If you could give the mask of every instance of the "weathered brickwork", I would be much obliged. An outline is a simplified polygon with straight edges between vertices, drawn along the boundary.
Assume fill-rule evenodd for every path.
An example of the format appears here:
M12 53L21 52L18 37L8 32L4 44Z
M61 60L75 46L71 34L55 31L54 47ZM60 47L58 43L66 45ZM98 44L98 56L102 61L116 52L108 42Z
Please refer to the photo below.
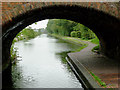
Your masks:
M2 24L4 24L8 22L8 21L12 21L13 16L14 18L19 15L21 14L25 14L26 12L37 8L41 8L42 9L44 7L46 7L54 5L67 5L71 6L75 5L80 6L91 8L95 8L96 9L104 12L114 16L118 18L120 18L119 6L119 2L118 4L112 2L108 2L107 4L107 2L103 3L97 2L85 2L87 3L79 2L80 3L76 2L59 2L61 3L55 2L2 2Z
M74 2L70 1L72 2L2 2L2 24L1 22L2 28L2 56L3 70L9 65L10 59L10 48L13 40L18 33L26 27L31 24L35 22L40 21L46 19L66 19L70 20L83 24L88 27L94 32L95 32L98 37L100 41L100 51L105 55L111 58L119 59L120 61L120 3L118 2Z

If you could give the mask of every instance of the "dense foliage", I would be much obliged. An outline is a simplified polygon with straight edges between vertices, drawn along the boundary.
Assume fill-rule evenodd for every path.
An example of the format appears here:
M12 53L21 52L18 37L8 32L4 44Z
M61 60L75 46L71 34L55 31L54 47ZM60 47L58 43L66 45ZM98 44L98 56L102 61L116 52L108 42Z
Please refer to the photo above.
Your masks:
M79 23L74 22L69 20L61 19L52 19L48 21L47 28L46 28L48 33L62 36L68 36L80 38L82 39L91 41L93 43L98 44L97 46L92 49L92 51L96 51L95 52L97 51L99 53L99 40L95 34L96 33L91 32L93 31L91 30L87 27Z
M79 23L74 22L69 20L61 19L52 19L51 21L50 19L47 25L47 28L46 28L48 32L48 33L61 35L64 36L79 37L77 38L88 39L86 40L91 39L95 38L95 34L87 27Z
M73 27L77 25L77 23L75 23L75 22L63 19L53 19L49 20L49 21L47 25L47 28L46 28L48 32L52 34L56 34L64 36L70 36L70 33L73 31Z
M41 34L41 30L40 29L36 31L30 27L28 28L26 28L22 30L22 31L17 34L14 40L15 42L21 40L28 40L34 38L39 35Z
M95 34L87 27L79 23L77 23L77 25L73 27L73 29L76 33L78 33L76 37L79 37L83 39L87 39L88 40L89 39L95 38ZM78 31L80 32L78 33ZM80 34L79 33L80 33Z

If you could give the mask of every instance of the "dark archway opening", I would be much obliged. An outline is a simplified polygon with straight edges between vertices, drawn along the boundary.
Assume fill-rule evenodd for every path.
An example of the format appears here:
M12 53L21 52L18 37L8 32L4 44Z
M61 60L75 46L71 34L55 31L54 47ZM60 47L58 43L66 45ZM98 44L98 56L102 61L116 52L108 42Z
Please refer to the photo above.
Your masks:
M18 69L13 69L16 71ZM13 78L15 77L12 78L13 80L11 81L14 81L14 79ZM30 49L28 49L32 51L29 52L31 52L33 51ZM23 28L23 30L21 32L25 30ZM28 61L27 65L29 63ZM19 72L19 70L17 71ZM20 79L19 81L21 81ZM29 32L29 34L30 34L30 33ZM40 43L41 43L41 42L40 41ZM62 46L62 48L63 48L63 47ZM43 50L42 49L42 51L43 51ZM24 54L24 51L23 52ZM36 55L36 54L35 53L35 55ZM40 56L40 55L39 54L39 56ZM33 61L33 60L32 59L32 61ZM31 65L31 64L30 63L30 65ZM30 70L31 72L31 69ZM21 74L19 74L19 75L20 75ZM16 78L17 78L17 77L16 76ZM5 80L5 79L4 78L4 80ZM17 81L17 80L16 79L16 81ZM9 81L9 83L10 83L10 82Z
M31 10L31 11L26 13L26 14L21 15L15 18L14 18L12 23L8 23L7 25L3 26L3 34L2 38L3 42L2 58L3 62L3 71L9 65L10 59L10 48L12 44L12 42L14 38L22 29L31 24L38 21L46 19L66 19L74 21L82 24L90 28L98 37L100 41L101 50L101 54L102 53L111 58L114 58L119 59L120 57L120 34L119 30L120 26L120 20L119 20L114 17L102 12L103 11L98 11L94 9L90 8L81 7L75 6L64 6L60 5L62 6L57 6L45 7L41 9Z

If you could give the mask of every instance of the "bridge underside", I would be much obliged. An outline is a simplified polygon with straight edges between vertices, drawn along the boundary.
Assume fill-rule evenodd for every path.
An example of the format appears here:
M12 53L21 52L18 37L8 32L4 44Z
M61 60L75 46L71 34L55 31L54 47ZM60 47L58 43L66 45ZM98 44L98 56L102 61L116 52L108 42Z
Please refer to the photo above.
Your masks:
M60 6L43 7L45 8L32 10L29 12L25 12L27 13L18 16L14 18L13 19L12 23L7 23L7 24L3 26L3 35L2 39L3 43L2 48L2 57L3 69L7 67L6 65L10 62L10 48L13 40L18 33L27 26L35 22L40 21L46 19L65 19L74 21L82 24L86 26L92 30L98 37L100 41L100 46L101 53L102 53L111 58L119 59L120 61L120 20L112 16L101 11L96 10L91 8L87 8L78 6L66 6L58 5Z

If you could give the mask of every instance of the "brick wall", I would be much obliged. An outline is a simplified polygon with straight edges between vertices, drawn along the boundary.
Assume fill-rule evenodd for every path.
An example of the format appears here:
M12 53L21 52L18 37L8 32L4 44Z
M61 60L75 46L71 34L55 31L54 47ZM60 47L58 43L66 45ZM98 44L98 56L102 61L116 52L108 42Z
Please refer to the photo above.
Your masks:
M120 18L120 13L119 9L120 11L119 3L107 2L103 3L97 2L85 2L87 3L79 2L80 3L74 2L60 2L62 3L54 2L55 3L51 2L40 2L42 3L38 2L2 2L2 24L4 24L8 22L8 21L12 21L13 16L14 18L19 15L22 14L24 14L28 11L38 8L40 8L53 5L67 5L71 6L74 5L86 7L90 8L94 8L96 9L104 12L114 16L118 18Z

